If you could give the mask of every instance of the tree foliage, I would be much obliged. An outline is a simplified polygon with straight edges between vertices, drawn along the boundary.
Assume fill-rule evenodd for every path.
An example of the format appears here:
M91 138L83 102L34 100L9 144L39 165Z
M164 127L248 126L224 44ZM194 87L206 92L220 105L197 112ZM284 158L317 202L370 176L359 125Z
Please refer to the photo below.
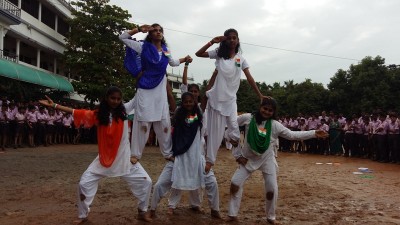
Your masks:
M112 5L108 5L109 0L80 0L70 3L77 8L72 12L73 19L69 20L71 31L67 35L66 40L67 44L64 56L66 65L66 70L70 72L72 78L76 80L73 84L77 92L86 96L86 99L92 102L100 100L104 93L105 89L112 85L118 86L123 90L125 99L133 98L135 88L135 84L133 79L126 71L123 66L123 61L125 54L123 43L119 41L118 36L122 30L132 28L134 25L126 21L132 16L128 12L119 7Z

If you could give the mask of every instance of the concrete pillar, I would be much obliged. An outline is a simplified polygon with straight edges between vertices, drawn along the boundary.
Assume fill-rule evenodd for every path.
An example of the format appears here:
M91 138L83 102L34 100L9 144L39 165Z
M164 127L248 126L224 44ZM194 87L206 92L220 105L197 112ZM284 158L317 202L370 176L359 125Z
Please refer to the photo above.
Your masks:
M18 8L21 8L22 6L22 0L18 0Z
M40 1L39 1L38 16L38 20L41 21L42 11L42 5Z
M40 67L41 58L40 60L41 53L40 55L40 49L37 49L37 65L36 65L39 69Z
M53 67L53 73L56 74L57 74L57 60L56 56L54 56Z
M9 29L5 26L1 24L0 25L0 49L3 50L4 50L4 38L6 34Z
M58 15L55 15L55 30L57 33L58 29Z
M0 50L2 50L3 52L4 48L4 40L5 34L3 26L0 25Z
M17 61L21 60L20 59L19 56L20 58L20 39L16 39L16 51Z

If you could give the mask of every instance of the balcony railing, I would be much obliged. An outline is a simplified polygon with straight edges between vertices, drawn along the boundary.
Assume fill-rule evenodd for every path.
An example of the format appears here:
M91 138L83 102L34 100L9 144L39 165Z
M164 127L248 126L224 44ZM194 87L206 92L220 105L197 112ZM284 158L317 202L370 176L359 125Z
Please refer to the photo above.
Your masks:
M6 0L0 0L0 9L2 9L6 11L19 18L21 17L21 9L17 6L10 2Z
M15 54L7 51L5 51L1 49L0 50L0 59L5 59L9 61L11 61L17 63L19 62L19 58L18 55Z

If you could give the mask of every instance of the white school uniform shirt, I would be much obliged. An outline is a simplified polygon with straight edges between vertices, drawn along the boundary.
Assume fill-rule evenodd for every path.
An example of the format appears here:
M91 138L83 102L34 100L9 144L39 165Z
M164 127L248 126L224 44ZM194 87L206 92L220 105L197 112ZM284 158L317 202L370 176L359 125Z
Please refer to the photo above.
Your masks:
M315 131L292 131L284 126L276 120L272 120L271 129L272 129L271 133L270 144L267 150L262 154L258 154L251 150L251 148L246 139L243 147L238 146L232 150L232 154L233 154L235 158L242 156L248 160L245 166L248 171L252 172L256 170L260 170L265 173L269 174L273 171L275 171L273 167L277 167L277 162L275 158L274 147L279 139L278 140L279 136L289 140L303 140L313 138L315 137ZM245 125L245 130L247 136L248 133L249 125L252 117L253 116L249 113L238 116L238 122L239 126ZM264 121L257 127L264 128L266 120Z
M71 126L73 120L73 116L68 116L70 117L64 117L62 121L64 126L68 127L72 127Z
M152 89L146 89L138 88L135 97L135 117L138 121L149 122L161 121L161 120L169 118L169 109L167 95L166 86L167 82L167 78L165 75L163 79L159 85ZM119 36L119 39L127 46L135 50L139 54L141 54L143 42L140 42L130 39L131 35L127 32L125 32ZM169 59L169 65L175 67L180 65L179 59L173 59L172 57L168 57ZM163 53L159 51L160 60Z
M308 126L309 130L316 130L318 128L318 124L319 122L315 119L313 120L312 118L308 120Z
M208 104L215 110L220 112L224 116L228 116L237 111L236 94L239 88L241 74L243 70L249 67L248 63L242 55L238 53L232 58L226 60L217 56L217 49L208 51L209 59L216 59L215 64L218 71L218 75L213 86L210 90L206 92L208 99Z
M388 124L388 130L387 128L388 134L399 134L399 125L398 121L396 121L393 123L390 121Z
M25 114L20 114L22 113L17 112L15 116L16 121L19 122L24 122L26 117L25 118Z
M377 131L376 134L381 135L385 135L387 134L388 124L388 123L385 119L383 122L382 120L378 127L379 128L383 129L381 131Z
M362 120L360 123L354 124L354 132L357 134L363 134L363 129L364 123Z
M319 130L326 131L324 132L329 132L329 125L325 123L326 124L321 125L318 129Z
M48 115L47 124L48 125L54 125L54 123L57 118L58 117L54 114L55 115Z
M26 113L26 117L28 121L28 122L35 123L38 121L37 118L37 112L35 111L33 112L29 111Z
M290 119L290 122L289 120L288 126L290 129L294 129L298 127L298 121L295 119Z

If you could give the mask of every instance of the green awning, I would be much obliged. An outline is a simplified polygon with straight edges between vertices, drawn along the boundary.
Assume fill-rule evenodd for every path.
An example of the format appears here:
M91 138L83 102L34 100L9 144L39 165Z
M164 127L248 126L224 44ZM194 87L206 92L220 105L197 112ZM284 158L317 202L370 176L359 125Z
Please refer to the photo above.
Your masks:
M0 59L0 76L2 76L31 83L63 91L71 92L75 91L72 85L65 77L48 72L41 71L36 69L32 68L3 59Z

